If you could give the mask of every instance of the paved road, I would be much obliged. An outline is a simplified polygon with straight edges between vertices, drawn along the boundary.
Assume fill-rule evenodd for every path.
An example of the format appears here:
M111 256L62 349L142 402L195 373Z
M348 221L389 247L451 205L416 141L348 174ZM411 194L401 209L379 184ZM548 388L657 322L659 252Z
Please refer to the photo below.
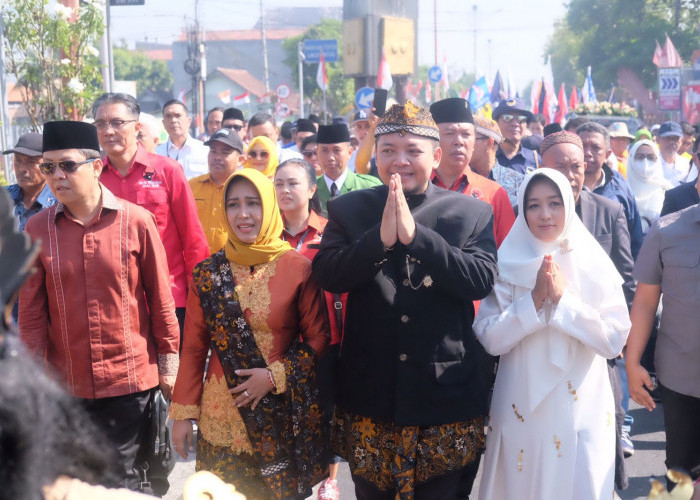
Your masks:
M632 432L632 438L635 445L635 454L626 460L630 486L624 491L617 493L622 500L646 499L649 489L649 478L653 476L662 477L665 472L664 460L665 456L665 435L663 431L663 414L660 405L651 413L632 402L631 413L635 420ZM170 477L171 489L164 498L174 500L181 498L181 494L184 482L194 471L194 455L186 461L179 460ZM355 500L354 489L347 464L341 464L339 475L339 486L342 500ZM475 483L475 489L471 498L478 498L478 484L481 472L480 470Z

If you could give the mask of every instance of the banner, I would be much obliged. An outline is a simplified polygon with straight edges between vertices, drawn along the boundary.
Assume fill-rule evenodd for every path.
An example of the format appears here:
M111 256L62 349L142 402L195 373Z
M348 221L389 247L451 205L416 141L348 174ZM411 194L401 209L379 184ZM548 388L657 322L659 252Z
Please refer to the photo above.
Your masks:
M683 107L682 112L684 120L690 123L696 123L700 122L700 84L699 84L684 86L683 89Z

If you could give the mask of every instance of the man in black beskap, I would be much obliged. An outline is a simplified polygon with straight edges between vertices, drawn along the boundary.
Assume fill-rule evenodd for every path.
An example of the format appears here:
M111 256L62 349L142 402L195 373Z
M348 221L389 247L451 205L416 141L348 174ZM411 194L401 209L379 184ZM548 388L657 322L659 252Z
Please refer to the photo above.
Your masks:
M335 293L349 292L344 334L339 363L339 397L335 411L333 443L336 453L348 459L358 499L414 498L418 500L455 498L466 468L475 475L483 444L490 367L472 331L474 312L472 301L483 299L491 292L497 271L492 208L485 202L437 187L430 182L431 171L440 163L439 131L429 112L408 102L404 106L394 105L379 122L375 131L378 173L384 185L351 192L328 202L329 221L312 268L323 288Z

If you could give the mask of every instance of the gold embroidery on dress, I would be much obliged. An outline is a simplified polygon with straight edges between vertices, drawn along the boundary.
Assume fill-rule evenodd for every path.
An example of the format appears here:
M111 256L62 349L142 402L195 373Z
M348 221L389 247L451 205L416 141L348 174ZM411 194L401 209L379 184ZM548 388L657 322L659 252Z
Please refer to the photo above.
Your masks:
M568 383L568 392L572 395L574 396L574 400L577 401L578 399L577 390L573 388L571 380L569 380Z
M275 385L273 392L275 394L280 394L286 392L286 379L285 366L283 362L279 361L273 361L268 367L272 374Z
M271 276L275 275L276 271L277 261L256 265L251 275L250 266L244 266L232 263L231 267L236 283L236 291L246 319L251 328L257 345L267 364L273 347L273 335L267 322L270 313L271 297L269 284Z
M185 405L173 402L172 402L169 409L169 417L173 420L178 420L199 419L200 413L200 405Z
M557 437L555 434L553 440L557 451L558 457L562 458L561 447L561 442Z
M242 417L235 406L225 379L214 374L205 382L201 403L201 414L198 424L203 437L211 444L224 447L229 447L236 453L252 453L252 449Z
M523 457L524 451L525 450L521 449L518 454L518 471L522 471L523 469Z
M512 407L515 414L517 418L520 422L524 422L524 417L519 413L517 408L515 404L512 404Z

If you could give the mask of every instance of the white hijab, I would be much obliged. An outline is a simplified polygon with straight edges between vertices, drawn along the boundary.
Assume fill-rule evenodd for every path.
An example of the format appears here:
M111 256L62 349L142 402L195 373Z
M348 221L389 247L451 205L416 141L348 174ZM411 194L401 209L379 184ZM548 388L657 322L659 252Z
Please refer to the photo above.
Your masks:
M666 190L671 189L674 185L664 177L663 165L658 147L652 140L640 140L633 145L630 151L627 172L627 180L634 195L641 215L648 220L651 225L659 216L662 208ZM643 144L652 148L657 157L655 163L648 160L639 161L634 159L637 151Z
M576 213L574 198L569 181L558 171L548 168L540 168L525 176L518 193L518 216L512 228L498 251L499 279L513 285L530 289L534 288L538 271L545 255L552 254L567 282L567 290L571 290L583 302L598 309L611 287L621 287L623 281L607 254L583 224ZM533 409L562 381L574 363L579 343L563 333L548 328L546 335L534 335L527 338L528 360L524 376L529 408ZM555 183L562 196L565 210L565 226L561 235L553 242L544 242L534 237L529 228L525 218L526 206L525 194L531 181L540 176L545 176Z

